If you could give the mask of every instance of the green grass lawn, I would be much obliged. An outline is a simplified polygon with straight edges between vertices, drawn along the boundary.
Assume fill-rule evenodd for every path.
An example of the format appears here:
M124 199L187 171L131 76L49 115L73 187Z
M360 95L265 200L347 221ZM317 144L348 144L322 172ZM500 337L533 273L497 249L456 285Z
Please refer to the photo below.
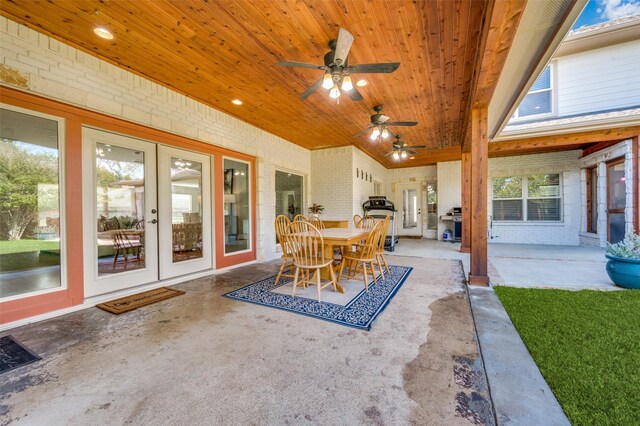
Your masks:
M640 425L640 291L634 290L618 291L575 291L495 287L497 294L539 368L571 422L576 425Z
M0 241L0 255L19 253L24 253L42 250L58 250L60 245L59 241L43 240L19 240L15 241Z

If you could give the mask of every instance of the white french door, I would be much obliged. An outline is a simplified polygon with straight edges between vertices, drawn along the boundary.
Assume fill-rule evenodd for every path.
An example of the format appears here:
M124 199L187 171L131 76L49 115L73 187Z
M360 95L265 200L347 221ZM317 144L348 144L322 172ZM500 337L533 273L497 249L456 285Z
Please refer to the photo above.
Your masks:
M157 190L156 175L156 144L91 128L83 128L83 192L85 296L91 297L144 284L158 280Z
M409 184L398 184L396 191L397 201L396 206L399 207L397 215L397 235L412 236L422 236L421 189L420 183L413 183Z
M210 156L164 146L158 146L159 218L159 250L160 280L212 268L211 191Z

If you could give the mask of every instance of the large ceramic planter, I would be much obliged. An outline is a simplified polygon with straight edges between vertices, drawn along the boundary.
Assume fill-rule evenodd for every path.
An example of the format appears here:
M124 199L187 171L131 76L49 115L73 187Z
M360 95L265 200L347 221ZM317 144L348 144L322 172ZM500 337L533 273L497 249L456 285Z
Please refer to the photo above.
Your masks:
M617 285L621 287L633 289L640 289L640 259L635 259L621 258L609 255L604 255L610 260L607 262L606 269L611 280Z

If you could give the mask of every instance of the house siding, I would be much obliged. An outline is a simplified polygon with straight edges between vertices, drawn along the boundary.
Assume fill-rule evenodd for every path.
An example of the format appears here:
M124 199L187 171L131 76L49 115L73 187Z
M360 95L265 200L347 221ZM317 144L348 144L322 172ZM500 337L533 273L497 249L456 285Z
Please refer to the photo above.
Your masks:
M557 115L561 117L577 114L636 106L640 105L640 39L613 46L605 47L562 57L556 59L557 74Z

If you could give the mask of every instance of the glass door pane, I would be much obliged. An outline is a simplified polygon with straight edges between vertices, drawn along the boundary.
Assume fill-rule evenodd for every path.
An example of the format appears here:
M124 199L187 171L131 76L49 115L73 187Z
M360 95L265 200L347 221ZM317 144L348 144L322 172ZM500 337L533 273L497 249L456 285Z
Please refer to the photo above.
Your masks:
M160 279L164 279L212 268L211 222L210 157L205 155L170 147L160 146L158 150L159 220Z
M224 163L224 221L225 253L227 254L246 250L250 249L250 238L251 234L250 225L250 193L249 164L241 161L225 158Z
M626 196L626 184L624 159L620 159L607 165L608 201L608 241L611 243L616 243L624 239L625 235L625 218Z
M145 159L144 152L134 149L99 142L95 144L96 160L96 191L97 199L96 210L98 219L96 223L98 276L113 274L145 268L145 204Z
M61 253L61 233L60 196L60 123L55 120L2 108L0 112L0 299L63 287Z
M399 184L397 189L400 198L400 202L396 204L397 206L399 218L398 223L398 235L417 236L422 236L421 196L420 193L420 184Z

